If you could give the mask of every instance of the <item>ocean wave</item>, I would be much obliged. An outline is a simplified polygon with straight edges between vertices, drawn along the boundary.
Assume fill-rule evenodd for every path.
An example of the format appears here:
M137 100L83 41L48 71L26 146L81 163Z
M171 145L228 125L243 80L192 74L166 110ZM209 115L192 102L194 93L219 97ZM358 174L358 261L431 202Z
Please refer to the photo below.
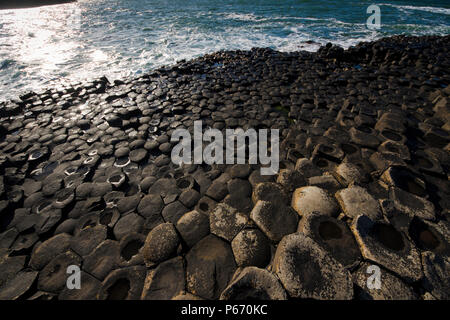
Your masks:
M392 4L388 4L382 3L384 4L378 4L380 5L392 7L402 10L415 10L428 12L433 13L443 14L450 15L450 9L446 8L437 7L421 6L401 5Z

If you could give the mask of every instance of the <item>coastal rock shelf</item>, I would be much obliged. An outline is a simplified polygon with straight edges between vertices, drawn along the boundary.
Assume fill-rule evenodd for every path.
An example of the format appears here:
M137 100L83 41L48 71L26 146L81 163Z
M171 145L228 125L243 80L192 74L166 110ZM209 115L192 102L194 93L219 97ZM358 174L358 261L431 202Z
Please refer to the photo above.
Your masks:
M106 78L23 94L19 99L0 104L0 299L377 299L450 299L450 225L449 221L450 115L450 36L405 37L397 36L344 49L329 44L315 53L304 52L282 53L267 49L245 51L219 52L159 69L135 79L110 82ZM178 128L192 129L194 121L203 120L203 128L280 129L280 172L273 176L262 176L258 165L174 165L171 160L171 133ZM73 264L81 268L81 290L66 288L67 268ZM381 272L381 289L368 289L368 270L376 266Z

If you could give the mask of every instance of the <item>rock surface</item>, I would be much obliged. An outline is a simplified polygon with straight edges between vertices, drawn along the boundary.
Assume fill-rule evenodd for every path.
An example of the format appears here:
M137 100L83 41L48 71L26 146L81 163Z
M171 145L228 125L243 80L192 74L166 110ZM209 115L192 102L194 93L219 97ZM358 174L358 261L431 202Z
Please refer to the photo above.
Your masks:
M354 299L448 299L450 185L448 180L450 165L450 108L449 65L450 36L392 37L359 44L346 50L328 44L315 52L281 52L259 48L248 51L221 51L112 83L104 77L83 83L67 83L38 92L28 92L11 101L0 102L0 297L7 299L233 299L240 297L280 298ZM262 175L260 164L202 164L175 165L170 158L176 144L170 140L175 129L193 129L194 121L203 122L203 128L225 129L279 129L279 173L269 176ZM388 285L378 292L363 289L364 267L369 261L381 267ZM77 293L65 290L66 266L79 265L87 286ZM349 271L356 286L361 287L353 292Z

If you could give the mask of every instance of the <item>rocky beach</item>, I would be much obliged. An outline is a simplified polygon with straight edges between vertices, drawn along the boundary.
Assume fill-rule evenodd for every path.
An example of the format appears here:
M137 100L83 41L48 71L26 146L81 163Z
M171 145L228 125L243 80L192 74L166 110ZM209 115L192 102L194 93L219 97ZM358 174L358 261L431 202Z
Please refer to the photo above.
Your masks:
M450 299L450 186L449 182L450 154L450 36L395 36L356 45L345 50L330 43L315 52L280 52L260 47L249 51L222 51L154 70L135 78L110 81L105 77L86 83L77 83L24 94L0 105L0 299L62 300L85 299L121 299L228 300L245 299L418 300ZM280 170L275 176L260 175L260 165L241 164L229 165L196 164L177 166L171 160L171 134L182 127L192 132L194 121L201 120L204 128L227 129L280 129ZM66 286L68 266L81 268L81 288L73 291ZM367 285L370 267L381 271L381 287L373 288Z

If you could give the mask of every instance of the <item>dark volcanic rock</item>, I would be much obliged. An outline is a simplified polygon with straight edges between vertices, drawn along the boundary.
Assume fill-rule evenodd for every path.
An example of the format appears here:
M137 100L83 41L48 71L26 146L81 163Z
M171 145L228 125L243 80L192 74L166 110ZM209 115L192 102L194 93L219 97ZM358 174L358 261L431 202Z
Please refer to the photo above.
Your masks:
M209 235L196 244L186 255L186 264L187 290L191 293L207 299L217 299L228 284L231 279L236 267L231 248L226 242L213 235Z
M301 298L328 299L352 299L353 295L353 286L350 273L338 262L330 256L311 239L305 236L301 232L285 236L279 244L273 261L274 271L278 276L291 297Z
M239 272L239 273L222 293L220 297L221 300L286 300L287 296L285 291L277 277L267 270L254 267L248 267Z
M131 298L200 299L275 298L351 298L347 269L353 272L356 299L425 298L448 298L450 183L450 107L449 64L450 36L396 36L356 45L346 50L330 44L315 53L301 51L287 53L258 48L247 51L222 51L154 70L132 79L109 81L105 77L86 83L65 84L39 93L29 92L0 106L0 293L11 299L120 299ZM174 164L170 156L175 144L170 140L175 128L191 131L196 120L201 120L204 128L225 129L279 129L279 169L277 175L263 175L250 138L245 141L245 164ZM376 292L363 287L365 262L379 265L388 285ZM87 285L80 291L65 290L65 264L80 264ZM276 262L270 263L278 241L292 235L297 240L279 244ZM234 273L237 266L267 267L267 271L252 268ZM278 290L275 269L288 293ZM305 240L295 232L299 230L312 239ZM31 270L40 272L35 278Z

